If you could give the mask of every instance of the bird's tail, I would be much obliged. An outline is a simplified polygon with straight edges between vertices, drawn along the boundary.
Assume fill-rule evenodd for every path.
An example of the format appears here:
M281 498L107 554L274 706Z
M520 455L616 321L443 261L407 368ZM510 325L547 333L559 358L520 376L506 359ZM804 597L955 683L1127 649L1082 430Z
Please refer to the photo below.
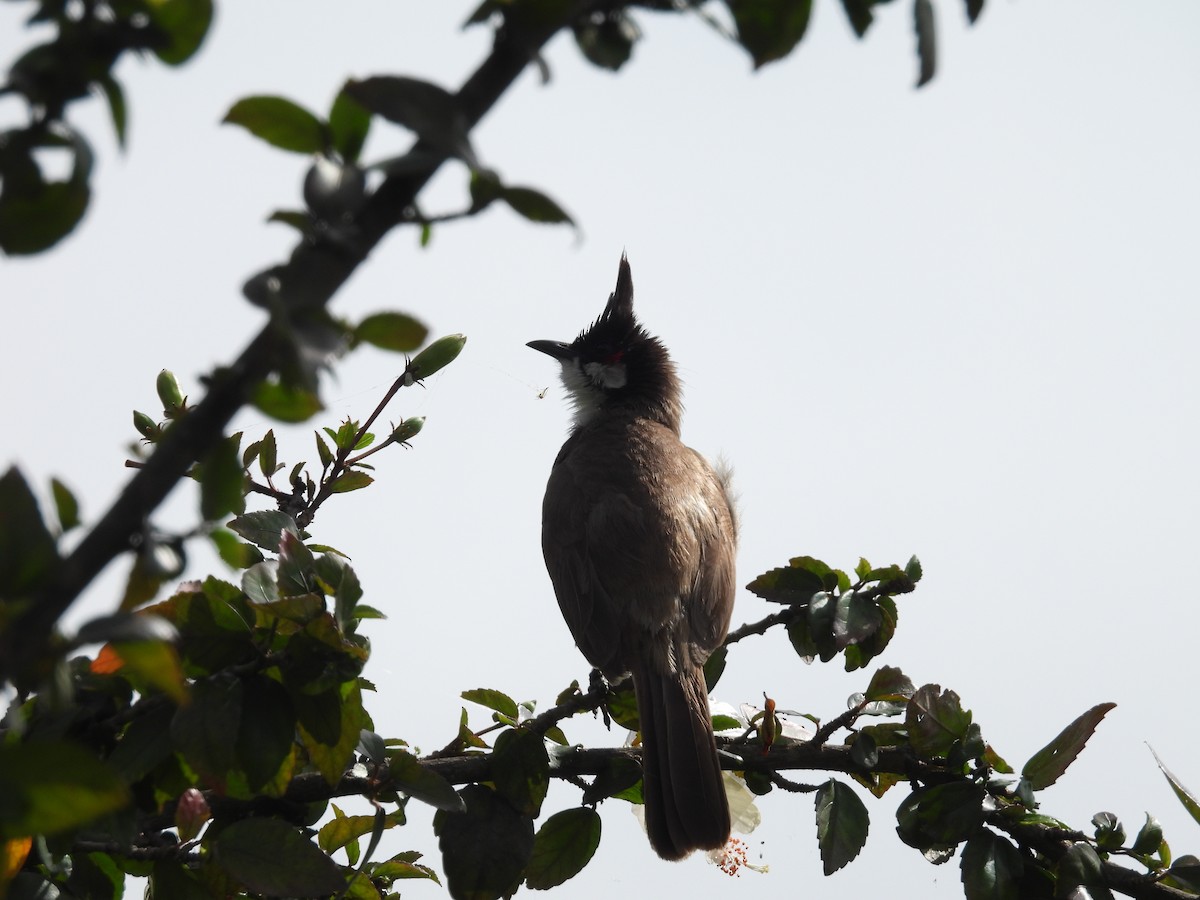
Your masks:
M697 666L689 671L665 674L634 667L633 674L643 741L643 786L646 825L651 845L662 858L673 860L681 859L696 849L718 849L727 842L731 828L729 808L711 724L703 671Z

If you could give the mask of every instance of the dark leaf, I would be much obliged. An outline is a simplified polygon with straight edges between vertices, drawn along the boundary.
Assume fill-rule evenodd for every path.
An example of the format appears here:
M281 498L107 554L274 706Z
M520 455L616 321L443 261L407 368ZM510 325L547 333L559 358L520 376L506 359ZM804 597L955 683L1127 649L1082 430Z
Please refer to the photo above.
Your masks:
M254 389L252 397L254 405L261 411L277 420L289 423L297 423L306 421L324 408L318 396L314 393L303 388L290 386L279 381L266 381L261 383Z
M0 599L15 599L26 596L41 585L57 563L58 557L54 539L42 519L37 500L21 473L15 467L9 469L0 479Z
M276 210L268 217L267 222L278 222L289 226L305 235L309 234L314 224L314 218L308 211L294 210Z
M58 741L32 741L0 747L0 838L8 839L36 835L52 835L79 826L124 807L129 799L127 788L114 770L77 745Z
M62 482L56 478L51 480L51 488L61 531L64 533L76 527L80 524L78 503L74 495Z
M864 36L873 20L873 16L871 10L872 0L842 0L842 6L856 34L860 38Z
M368 316L353 330L356 339L386 350L401 352L414 352L423 344L428 335L428 329L414 318L405 314L393 312L384 312Z
M931 0L914 0L914 24L917 40L917 52L919 63L919 75L917 87L921 87L933 79L936 69L936 31L933 8Z
M199 48L207 33L213 17L213 0L157 0L145 6L152 20L167 36L168 42L154 51L160 60L170 65L178 65L188 60Z
M331 489L333 493L339 493L355 491L366 487L373 483L373 478L365 472L358 470L351 470L341 474L332 482Z
M237 736L236 755L239 767L245 773L250 790L258 791L274 779L293 750L296 732L296 717L288 692L279 682L262 675L256 675L244 679L240 723Z
M439 86L418 79L396 76L377 76L360 81L350 80L342 91L368 110L413 131L427 144L435 150L461 159L473 168L480 168L469 140L469 126L454 96Z
M275 897L284 896L313 897L340 892L346 884L341 868L298 830L281 819L260 817L240 820L223 829L216 838L214 848L218 865L237 881L253 892Z
M549 759L542 736L535 732L523 729L512 729L502 733L496 741L492 759L492 773L496 791L510 803L517 811L534 818L538 816L549 785Z
M791 0L787 3L776 0L725 0L735 21L739 43L751 54L755 68L787 56L804 36L811 15L812 0Z
M255 136L280 149L308 155L323 152L328 142L327 127L315 114L292 101L278 96L251 96L238 101L229 109L222 122L241 126Z
M904 570L907 577L914 583L919 582L923 574L922 566L917 556L913 555L906 565Z
M1200 894L1200 859L1193 855L1188 854L1180 857L1171 864L1168 870L1166 882L1171 885L1182 888L1192 894Z
M465 810L463 799L443 777L426 768L411 754L401 749L394 749L389 752L390 764L389 771L391 781L398 790L437 809L452 812L461 812Z
M1147 813L1145 822L1134 841L1131 849L1134 854L1151 855L1155 854L1159 851L1163 838L1163 832L1161 824L1151 814Z
M711 694L718 682L725 668L727 656L727 648L723 646L718 648L709 656L704 665L704 677L707 691Z
M839 594L832 624L832 632L837 648L842 650L849 645L864 641L877 631L882 624L883 618L878 603L873 597L852 590Z
M627 757L614 757L595 777L592 783L583 794L583 803L594 804L608 797L616 795L638 784L642 777L642 769L638 763Z
M201 514L209 522L230 513L239 514L245 510L245 478L239 451L240 437L235 435L220 441L204 460L200 470Z
M136 783L156 768L172 754L169 727L175 710L168 705L163 705L133 719L121 735L107 761L123 778L128 783Z
M345 162L353 163L358 160L368 134L371 122L371 114L342 90L334 100L329 117L329 126L332 138L332 146Z
M321 696L332 697L335 704L332 709L306 709L302 702L305 695L292 691L291 696L296 707L300 724L300 735L310 759L331 786L338 783L352 759L360 732L368 723L362 706L360 690L356 682L346 682L333 692L327 692ZM333 720L317 720L316 712L323 712ZM306 711L314 714L306 715Z
M1019 882L1023 873L1024 865L1020 854L1011 842L988 829L980 829L975 835L968 839L961 855L961 875L966 900L1021 900Z
M405 824L405 817L402 808L383 816L371 815L345 816L334 805L335 818L321 827L318 833L318 846L327 853L331 854L358 838L375 832L377 827L386 830L396 826Z
M551 816L543 824L535 836L532 857L525 871L525 886L535 890L545 890L558 886L576 875L591 861L601 839L601 819L593 809L580 807L561 811Z
M915 694L915 689L910 679L902 673L900 669L889 666L883 666L873 675L863 698L870 702L883 701L898 701L910 699Z
M956 742L966 737L971 721L971 713L962 709L958 695L952 690L943 690L937 685L926 685L915 692L909 701L906 714L906 723L909 729L911 744L918 754L925 758L945 756Z
M93 160L92 152L84 137L60 124L50 127L46 136L28 140L28 146L8 146L0 164L0 249L11 255L33 254L48 249L72 231L82 218L90 201L89 181ZM36 148L68 148L72 156L72 171L67 181L45 181L32 154Z
M1080 842L1073 845L1058 861L1055 897L1061 900L1074 900L1081 895L1077 888L1085 888L1087 900L1114 900L1113 895L1106 885L1103 871L1102 862L1095 849L1088 844Z
M1093 816L1092 823L1095 828L1095 835L1097 847L1102 850L1109 851L1120 849L1124 844L1126 834L1123 826L1117 816L1108 812L1100 812Z
M98 82L107 101L117 140L118 145L123 151L126 146L127 110L123 91L119 82L109 74L105 74Z
M576 43L586 59L598 67L613 71L619 70L631 57L634 43L641 37L640 31L630 16L622 9L615 9L602 14L597 14L577 20L573 26Z
M929 787L919 788L903 801L897 812L897 832L904 842L920 850L951 848L975 834L983 822L983 802L986 795L984 787L970 782L950 782Z
M789 567L773 569L759 576L746 586L748 590L767 601L795 605L809 602L814 594L825 589L825 582L819 574L803 566L791 565Z
M242 718L243 691L241 681L233 675L221 675L196 681L192 688L191 702L177 710L171 724L170 731L174 747L187 761L192 768L222 783L228 779L230 771L237 766L236 752L238 732Z
M443 867L450 895L457 900L483 900L511 896L518 888L522 875L532 856L534 840L533 819L521 814L487 786L471 784L458 791L466 807L466 812L456 813L440 811L434 816L434 828L443 857Z
M843 867L858 856L866 842L869 826L869 816L865 806L852 788L831 778L816 791L816 814L818 842L825 876L830 875Z
M1115 703L1104 703L1095 706L1080 716L1063 730L1058 736L1027 761L1020 773L1029 783L1033 791L1041 790L1054 784L1077 757L1106 714L1115 707Z
M965 0L968 19L971 24L974 24L984 8L984 0Z

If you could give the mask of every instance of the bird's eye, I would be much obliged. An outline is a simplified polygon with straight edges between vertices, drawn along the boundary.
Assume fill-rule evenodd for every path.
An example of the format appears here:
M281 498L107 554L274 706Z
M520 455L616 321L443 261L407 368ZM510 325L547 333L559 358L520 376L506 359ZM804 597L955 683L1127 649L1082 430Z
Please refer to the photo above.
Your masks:
M623 361L624 351L620 350L614 350L601 355L601 362L605 365L613 365Z

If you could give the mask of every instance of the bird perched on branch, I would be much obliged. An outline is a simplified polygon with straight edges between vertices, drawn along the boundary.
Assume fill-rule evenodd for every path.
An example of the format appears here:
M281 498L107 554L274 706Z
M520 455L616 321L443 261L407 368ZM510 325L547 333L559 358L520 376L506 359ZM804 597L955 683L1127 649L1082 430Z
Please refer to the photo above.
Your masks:
M714 738L702 666L727 633L735 590L736 520L725 477L680 440L681 389L668 349L644 329L634 314L631 269L622 255L616 288L599 318L570 343L540 340L527 345L556 359L574 407L574 424L553 465L543 504L542 543L546 565L564 617L580 650L610 681L630 672L635 687L643 745L642 760L646 826L653 849L665 859L681 859L695 849L718 849L730 834L730 815Z

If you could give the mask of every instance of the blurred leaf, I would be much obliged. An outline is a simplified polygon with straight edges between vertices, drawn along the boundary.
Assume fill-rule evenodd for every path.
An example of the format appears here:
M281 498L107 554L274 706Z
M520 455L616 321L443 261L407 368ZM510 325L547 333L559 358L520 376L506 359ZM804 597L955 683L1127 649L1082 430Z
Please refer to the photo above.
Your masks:
M241 569L247 569L263 560L261 552L256 548L239 540L236 535L229 531L222 529L214 529L209 535L221 559L232 568Z
M314 217L309 212L301 210L275 210L267 218L267 222L278 222L289 226L307 236L314 226Z
M497 738L492 756L492 779L498 793L506 799L517 811L534 818L538 817L549 786L549 760L543 738L540 734L526 729L517 728L505 731Z
M8 132L2 136L8 140L0 142L0 210L0 249L11 255L33 254L48 249L72 231L83 217L90 201L89 181L93 162L93 152L84 137L61 123L57 123L31 137L29 132ZM71 174L66 181L45 181L32 151L45 148L68 149L72 158Z
M206 520L213 521L229 513L240 514L245 510L245 477L240 458L240 434L222 439L213 449L204 460L200 469L201 513Z
M933 8L931 0L914 0L914 26L917 38L917 52L919 63L919 75L917 87L921 87L933 79L936 69L936 31Z
M538 830L534 840L532 856L525 870L525 882L527 887L534 890L547 890L563 883L578 874L593 858L601 837L601 819L594 809L578 807L561 811L549 817Z
M818 842L825 876L830 875L842 868L858 856L866 842L869 826L869 815L865 806L852 788L831 778L817 790L815 799Z
M1019 882L1023 873L1024 865L1020 854L1010 841L985 828L980 830L967 840L961 856L961 875L966 900L1021 900Z
M575 224L571 217L553 200L544 194L531 188L505 186L499 196L518 214L533 222L553 224Z
M257 792L274 779L293 753L296 731L296 715L287 690L278 682L262 674L243 679L241 714L236 743L236 755L240 769L245 773L249 789Z
M359 81L349 80L342 91L368 110L415 132L421 140L437 151L462 159L472 168L480 168L469 140L469 127L454 95L437 85L414 78L395 76L376 76Z
M368 316L353 330L356 339L386 350L401 352L414 352L423 344L428 335L428 329L414 318L405 314L393 312L383 312Z
M370 129L371 113L343 91L340 91L334 101L329 116L329 126L332 138L332 146L345 162L352 163L358 160Z
M96 759L95 754L71 743L41 740L0 746L0 838L9 839L38 835L53 835L79 826L124 807L129 799L127 788L112 768Z
M54 539L43 521L36 498L19 470L13 467L0 477L0 599L15 599L28 595L40 586L59 561Z
M131 721L119 738L107 761L122 777L126 783L134 783L142 779L172 755L169 727L175 710L167 704L149 710Z
M72 492L58 479L54 477L51 481L52 494L61 531L64 533L80 525L78 502Z
M1193 793L1186 788L1183 784L1164 764L1155 751L1151 748L1152 753L1158 766L1163 773L1180 802L1196 822L1200 824L1200 802Z
M857 36L862 39L874 19L871 10L872 0L842 0L842 5L846 15Z
M965 0L968 19L971 24L974 24L984 8L984 0Z
M291 423L304 422L325 408L315 393L302 388L292 387L278 381L264 381L254 389L252 399L255 406L264 413L280 421Z
M178 65L188 60L200 47L210 27L213 15L213 0L148 0L146 7L152 20L166 35L169 42L164 46L155 48L155 54L168 65Z
M97 81L107 101L118 145L123 151L126 147L127 113L126 103L123 92L119 82L109 74L106 74Z
M770 62L786 57L805 35L811 12L812 0L790 0L784 3L777 0L724 0L736 24L738 41L751 55L756 69Z
M516 702L506 694L496 690L480 688L461 692L462 699L477 703L501 713L511 719L516 720L519 712Z
M278 552L282 534L285 531L298 535L298 527L294 519L286 513L274 510L253 511L236 518L227 524L230 529L252 543L271 552Z
M596 66L612 71L618 71L631 57L634 44L642 35L630 15L620 8L577 19L572 27L577 45L586 59Z
M306 897L340 893L345 886L345 879L339 866L293 826L278 818L255 817L241 820L226 827L217 836L214 845L217 864L238 882L253 892L277 897L290 895Z
M1022 769L1021 774L1029 783L1033 790L1041 790L1054 784L1081 752L1098 725L1115 704L1110 702L1096 705L1068 725L1057 737L1031 757Z
M466 807L466 812L454 813L439 810L434 816L434 829L443 857L443 868L451 897L478 900L512 895L518 888L522 875L532 856L534 841L533 820L515 810L491 789L481 784L470 784L458 791Z
M140 690L143 683L162 691L178 704L186 702L189 695L188 685L184 677L178 653L173 643L158 641L139 640L134 642L121 642L108 645L105 649L120 660L120 668ZM101 671L96 667L103 655L93 663L92 671ZM112 665L111 658L108 665Z
M251 96L238 101L231 107L222 121L243 127L255 136L280 149L303 154L316 154L322 152L328 143L327 126L313 113L292 101L278 96Z
M210 678L197 680L192 687L191 702L177 710L171 723L170 730L173 745L193 769L223 784L227 781L230 772L237 764L236 756L237 738L242 716L243 690L241 680L231 674L223 673Z

